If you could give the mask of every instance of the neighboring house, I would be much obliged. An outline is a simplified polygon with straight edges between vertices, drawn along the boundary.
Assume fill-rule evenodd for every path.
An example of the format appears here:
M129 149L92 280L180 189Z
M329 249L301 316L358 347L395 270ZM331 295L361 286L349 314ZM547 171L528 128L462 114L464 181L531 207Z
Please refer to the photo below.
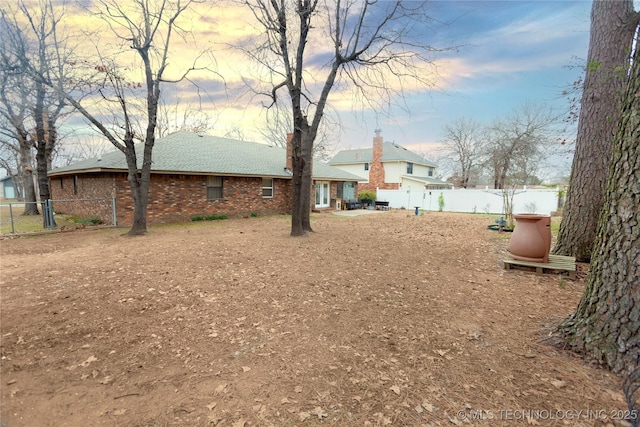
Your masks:
M153 150L152 166L147 217L149 223L184 221L196 215L211 215L248 216L252 213L261 214L290 213L292 173L287 161L287 150L279 147L187 132L178 132L156 140ZM54 202L63 199L116 199L118 224L130 224L133 219L133 202L127 178L125 155L118 150L65 167L52 170L49 174L54 210L76 215L74 211L86 212L86 203L82 209L79 202ZM359 177L316 160L313 166L312 208L336 208L336 198L342 198L345 186L356 189ZM110 204L94 203L95 215L107 221L111 221Z
M7 176L0 179L0 199L7 200L16 199L16 193L13 180L11 176Z
M435 178L435 172L437 165L397 144L389 142L384 142L379 130L376 130L376 135L373 139L373 147L366 149L343 150L337 153L329 164L347 172L358 176L367 182L360 182L358 188L362 190L393 189L450 189L453 184Z

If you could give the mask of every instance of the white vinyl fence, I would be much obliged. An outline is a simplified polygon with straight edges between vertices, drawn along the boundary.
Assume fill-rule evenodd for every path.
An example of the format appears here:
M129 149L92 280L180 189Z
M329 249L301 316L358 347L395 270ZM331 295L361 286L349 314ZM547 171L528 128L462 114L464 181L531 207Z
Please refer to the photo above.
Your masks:
M513 213L533 213L549 215L552 211L558 211L559 189L509 189L505 190L485 189L423 190L377 190L377 201L388 201L391 208L419 209L431 211L437 211L500 214L504 214L503 199L503 191L513 193ZM439 200L443 200L443 206L441 210Z

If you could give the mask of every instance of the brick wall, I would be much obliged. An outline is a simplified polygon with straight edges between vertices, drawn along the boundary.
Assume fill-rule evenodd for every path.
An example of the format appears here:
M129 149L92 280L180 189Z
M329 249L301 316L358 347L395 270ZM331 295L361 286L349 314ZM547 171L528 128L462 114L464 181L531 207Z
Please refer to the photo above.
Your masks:
M273 179L274 191L273 198L262 198L262 178L250 177L223 177L223 199L207 200L207 193L206 176L183 175L160 175L154 174L151 182L148 207L148 223L163 223L189 220L196 215L213 215L248 216L252 213L263 214L271 214L290 213L290 202L291 198L290 185L290 180L280 179ZM133 218L133 205L129 202L130 207L125 214L129 224ZM130 192L127 187L126 197L131 200Z
M116 174L88 174L72 176L51 177L50 182L51 197L54 202L53 208L54 212L67 214L82 218L97 217L107 224L113 224L113 212L112 199L116 191ZM103 199L101 200L81 200L83 199Z
M382 162L383 148L383 138L380 134L380 131L376 131L376 135L373 139L372 161L369 166L369 181L366 183L360 183L358 191L369 190L374 192L378 189L399 189L399 183L385 183L385 175L384 166Z
M147 219L148 224L188 221L195 215L213 215L248 216L252 213L263 214L291 213L291 181L286 179L274 179L274 196L270 198L262 198L262 178L250 177L223 177L223 199L207 200L207 177L195 175L170 175L152 174L150 185ZM53 200L66 199L108 198L110 202L55 202L54 211L82 217L96 216L111 224L111 199L114 195L116 199L118 225L127 225L132 224L134 208L126 173L104 173L100 174L78 174L74 190L74 176L51 177L52 196Z

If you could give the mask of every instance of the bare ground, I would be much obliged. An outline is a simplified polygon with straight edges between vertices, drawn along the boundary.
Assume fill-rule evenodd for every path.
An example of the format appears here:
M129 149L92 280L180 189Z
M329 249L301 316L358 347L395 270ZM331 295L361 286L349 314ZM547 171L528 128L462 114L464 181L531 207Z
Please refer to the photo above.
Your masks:
M576 355L547 346L541 340L577 306L584 284L582 274L577 280L502 269L509 235L487 230L491 218L460 214L430 213L416 217L406 210L353 217L324 214L314 216L315 233L303 238L289 238L289 217L264 217L152 228L147 236L131 238L121 236L124 230L81 231L1 241L0 317L1 325L1 426L345 426L382 425L405 426L502 425L626 425L617 419L626 408L620 390L621 378L586 362Z

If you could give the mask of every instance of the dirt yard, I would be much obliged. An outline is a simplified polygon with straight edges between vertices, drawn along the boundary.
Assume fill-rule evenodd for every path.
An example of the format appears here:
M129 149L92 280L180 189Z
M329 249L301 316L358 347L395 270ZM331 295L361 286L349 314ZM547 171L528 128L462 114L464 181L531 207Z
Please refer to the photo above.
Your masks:
M558 322L574 310L584 287L584 273L574 281L555 275L538 276L529 272L503 270L509 235L486 229L494 219L477 215L430 213L415 216L407 210L349 217L326 213L313 216L314 233L304 238L289 238L289 217L263 217L155 227L145 237L122 237L123 229L86 230L1 241L1 426L415 426L504 425L583 426L629 425L617 420L626 410L619 377L583 361L579 356L552 348L542 341Z

